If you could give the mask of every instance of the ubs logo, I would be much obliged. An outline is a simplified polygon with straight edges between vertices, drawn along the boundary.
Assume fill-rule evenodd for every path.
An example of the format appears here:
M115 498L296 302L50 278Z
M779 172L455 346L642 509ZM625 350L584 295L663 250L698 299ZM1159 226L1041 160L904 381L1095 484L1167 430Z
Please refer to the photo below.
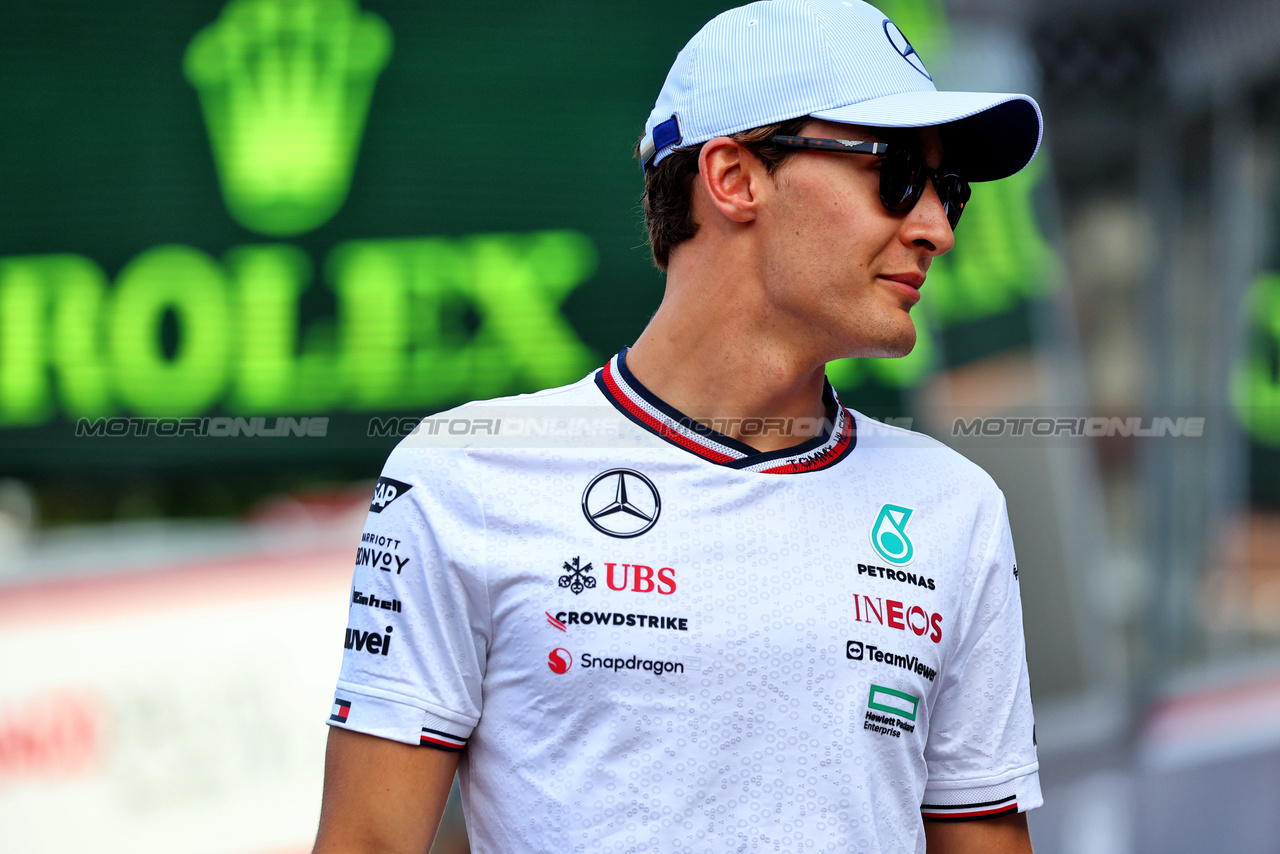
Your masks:
M597 530L614 538L632 538L644 534L655 525L661 510L660 496L653 482L644 475L633 470L617 468L606 471L593 478L584 491L582 498L582 509L587 521Z

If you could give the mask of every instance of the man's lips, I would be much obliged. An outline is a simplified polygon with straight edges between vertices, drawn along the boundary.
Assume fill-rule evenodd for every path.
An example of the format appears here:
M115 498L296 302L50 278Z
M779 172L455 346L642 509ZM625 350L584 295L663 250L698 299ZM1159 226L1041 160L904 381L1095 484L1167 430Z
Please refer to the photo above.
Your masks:
M891 282L902 298L906 300L908 309L919 301L921 297L919 289L924 282L926 276L918 272L908 272L896 274L881 274L878 278Z
M923 284L926 278L924 274L916 272L906 272L908 273L890 274L880 274L880 277L885 279L903 284L918 290Z

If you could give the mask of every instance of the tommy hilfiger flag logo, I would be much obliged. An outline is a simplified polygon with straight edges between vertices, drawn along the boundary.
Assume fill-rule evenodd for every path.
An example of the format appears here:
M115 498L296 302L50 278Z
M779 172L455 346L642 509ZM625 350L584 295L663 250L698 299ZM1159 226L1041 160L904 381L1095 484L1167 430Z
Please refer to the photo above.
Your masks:
M335 722L345 724L347 721L351 705L351 701L339 698L335 698L334 705L334 711L329 720Z

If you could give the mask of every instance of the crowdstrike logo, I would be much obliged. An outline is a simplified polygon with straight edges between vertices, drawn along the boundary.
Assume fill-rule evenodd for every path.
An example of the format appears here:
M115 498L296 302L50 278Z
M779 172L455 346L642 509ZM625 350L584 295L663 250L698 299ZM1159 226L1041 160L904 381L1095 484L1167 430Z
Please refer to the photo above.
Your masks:
M572 667L573 661L573 656L567 649L561 648L556 648L551 651L548 656L548 667L555 673L560 674L564 674Z
M646 614L599 611L561 611L553 615L549 612L545 612L550 626L564 632L570 625L626 627L656 629L679 631L688 631L688 618Z

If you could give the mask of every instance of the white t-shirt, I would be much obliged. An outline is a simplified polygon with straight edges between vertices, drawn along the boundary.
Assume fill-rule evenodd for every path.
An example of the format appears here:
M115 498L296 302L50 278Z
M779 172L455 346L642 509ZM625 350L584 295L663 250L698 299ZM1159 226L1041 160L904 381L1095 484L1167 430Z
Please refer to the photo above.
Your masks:
M343 663L329 723L408 743L462 751L459 780L473 852L925 851L922 819L963 820L1030 809L1041 804L1015 560L1003 495L985 472L938 442L846 411L827 389L830 419L808 443L767 454L690 421L645 390L626 369L624 351L599 372L565 388L464 407L427 420L391 454L378 485L357 557Z

